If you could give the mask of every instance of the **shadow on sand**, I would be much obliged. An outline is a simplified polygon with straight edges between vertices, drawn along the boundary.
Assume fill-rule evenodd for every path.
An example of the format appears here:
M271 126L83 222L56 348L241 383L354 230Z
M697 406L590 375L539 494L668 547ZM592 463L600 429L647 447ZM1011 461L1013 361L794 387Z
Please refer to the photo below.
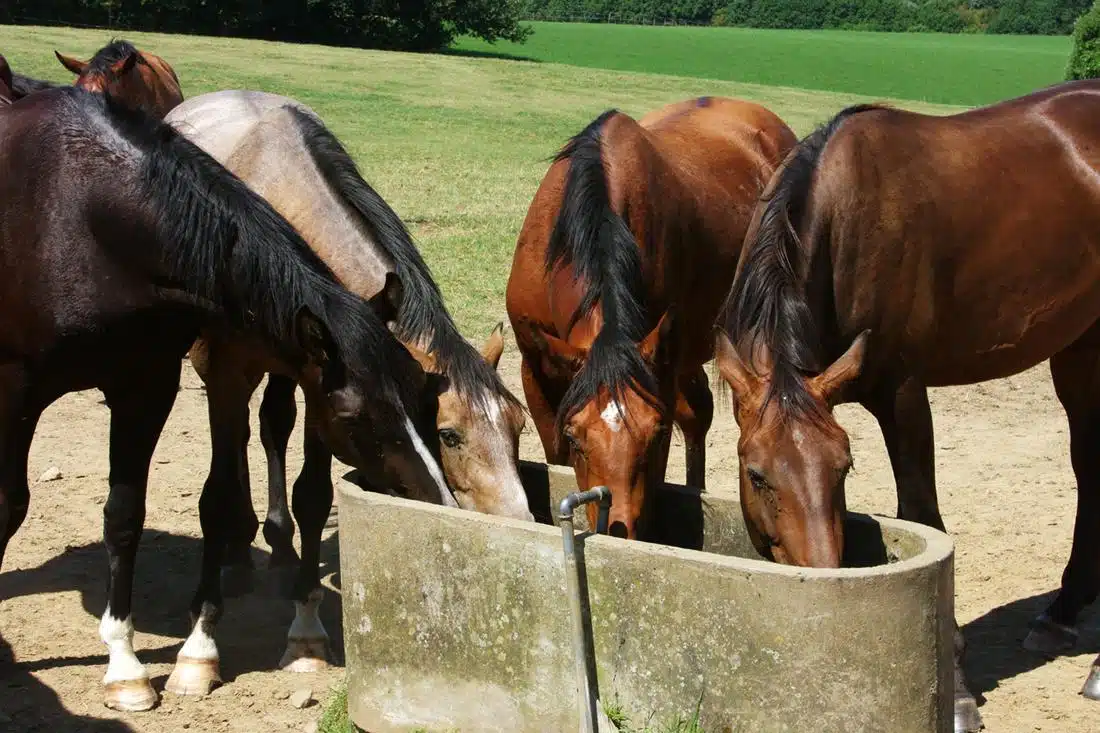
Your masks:
M136 631L173 638L168 644L138 646L137 655L144 664L173 663L184 637L189 633L188 606L198 580L201 540L147 528L143 535L135 575L133 614ZM275 670L285 648L287 631L294 615L293 604L285 598L291 572L268 570L268 552L253 546L254 587L251 593L228 599L217 632L223 680L230 685L239 674ZM107 652L91 655L42 657L16 662L10 644L0 637L0 730L117 733L133 730L123 723L71 716L60 703L55 692L33 676L36 671L66 667L106 667ZM97 621L105 607L106 552L101 542L70 548L40 566L0 573L0 608L11 598L46 593L78 591L88 619L80 622L91 639L97 636ZM331 641L335 664L343 665L342 603L339 593L328 590L320 614ZM338 583L338 541L334 533L322 545L321 578L332 575L330 582ZM163 675L152 678L154 688L161 691L166 680ZM334 527L335 515L328 521Z

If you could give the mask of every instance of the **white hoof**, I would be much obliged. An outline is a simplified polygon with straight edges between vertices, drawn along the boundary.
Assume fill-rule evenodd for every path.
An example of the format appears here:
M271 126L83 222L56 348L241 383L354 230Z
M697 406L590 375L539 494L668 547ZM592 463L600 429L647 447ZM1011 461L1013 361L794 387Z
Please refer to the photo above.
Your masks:
M284 670L297 673L306 673L322 671L329 667L329 646L327 637L311 639L295 638L288 639L288 645L279 665Z
M130 680L123 680L106 683L104 704L108 709L130 712L140 712L150 710L156 705L158 698L150 683L148 678Z
M218 659L200 659L182 656L177 657L177 662L165 686L166 691L177 695L188 696L202 696L209 695L213 689L222 683L220 676Z

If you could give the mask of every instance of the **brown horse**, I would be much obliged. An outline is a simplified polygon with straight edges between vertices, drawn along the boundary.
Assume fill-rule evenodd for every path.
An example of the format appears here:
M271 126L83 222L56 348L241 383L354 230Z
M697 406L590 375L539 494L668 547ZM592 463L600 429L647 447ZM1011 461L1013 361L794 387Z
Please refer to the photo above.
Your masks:
M687 445L688 484L704 487L705 437L713 417L713 402L703 365L713 354L712 327L733 276L740 247L761 188L797 138L779 118L759 105L736 100L704 97L662 107L637 121L615 110L604 113L564 147L546 175L530 207L518 241L507 291L507 308L522 355L522 385L549 462L573 465L581 488L604 484L613 491L610 533L629 538L647 534L646 484L664 479L672 421L682 427Z
M13 88L14 83L11 69L5 57L0 54L0 104L9 104L15 100Z
M759 549L781 562L836 567L841 559L845 475L851 464L847 436L831 415L833 404L857 400L878 419L896 478L899 517L944 529L936 496L932 422L926 387L967 384L1013 375L1049 358L1055 389L1070 421L1072 462L1078 483L1078 508L1072 550L1057 598L1039 619L1026 644L1053 652L1073 645L1077 615L1100 591L1100 210L1100 132L1094 122L1100 111L1100 81L1062 84L1015 100L953 116L935 117L878 107L851 108L805 139L773 179L755 216L728 303L724 334L719 336L718 366L733 391L741 435L739 443L741 499ZM981 721L956 659L956 727L977 730ZM962 634L956 634L957 658L963 652ZM1085 691L1095 697L1099 680Z
M109 93L115 98L160 120L173 108L184 100L178 78L170 65L160 57L146 51L139 50L125 40L115 40L97 52L91 60L84 62L55 51L57 58L66 69L77 75L75 86L94 92Z

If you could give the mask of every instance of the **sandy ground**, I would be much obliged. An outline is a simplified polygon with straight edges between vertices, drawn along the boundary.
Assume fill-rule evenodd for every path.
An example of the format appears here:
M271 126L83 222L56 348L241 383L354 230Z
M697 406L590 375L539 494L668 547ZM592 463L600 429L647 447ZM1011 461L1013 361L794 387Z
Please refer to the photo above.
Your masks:
M100 684L107 657L95 629L104 603L106 570L101 542L101 508L106 495L108 412L97 391L70 395L51 407L42 420L31 454L32 505L27 521L10 546L0 578L0 731L113 732L233 731L243 733L310 729L343 672L338 666L322 674L300 676L274 670L293 611L262 572L256 593L230 602L218 632L225 685L201 701L165 695L160 708L144 714L116 714L102 707ZM1074 480L1069 466L1067 428L1044 365L1022 375L990 384L936 391L933 398L941 506L957 545L957 611L971 648L967 667L989 730L999 733L1026 731L1094 733L1100 729L1100 706L1077 695L1091 659L1100 649L1100 627L1095 612L1086 616L1078 654L1051 661L1020 649L1027 622L1044 607L1058 583L1069 548L1075 504ZM199 550L198 500L209 457L205 399L194 372L185 364L184 385L153 460L146 529L138 562L135 597L136 649L160 690L187 629L186 608L197 577ZM893 482L877 425L857 407L841 407L840 420L851 433L857 469L848 482L850 508L893 515L895 508ZM736 426L724 405L708 440L710 490L734 491ZM324 605L324 619L338 651L341 637L335 514L326 533L324 578L332 590ZM254 420L250 470L256 508L263 511L267 476ZM320 703L299 711L284 698L288 693L309 687ZM519 395L518 363L511 347L500 368ZM543 454L530 425L523 442L523 457L540 460ZM683 480L683 449L674 450L670 479ZM290 457L291 472L301 465L300 432L295 432ZM55 465L64 478L40 483L36 478ZM260 568L265 566L266 548L260 539L254 551Z

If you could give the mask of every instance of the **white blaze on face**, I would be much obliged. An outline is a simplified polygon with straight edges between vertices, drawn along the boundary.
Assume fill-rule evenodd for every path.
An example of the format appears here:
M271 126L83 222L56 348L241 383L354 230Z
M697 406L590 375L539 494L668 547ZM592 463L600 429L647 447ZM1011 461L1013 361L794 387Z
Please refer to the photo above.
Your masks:
M120 681L142 680L148 678L146 671L135 655L132 644L134 629L131 617L120 619L113 616L109 605L103 615L99 629L101 638L108 647L109 653L109 661L104 680L105 684Z
M490 459L497 475L493 477L499 494L499 504L494 514L530 521L534 521L515 461L512 440L512 430L501 407L500 400L494 395L484 395L488 406L488 417L492 421L493 431L491 436Z
M601 418L611 431L616 433L621 430L625 416L625 411L616 400L612 399L607 405L601 414Z
M427 468L432 477L436 481L444 507L459 507L450 491L444 478L441 468L431 454L418 433L410 418L406 414L404 423L406 431L409 435L415 450Z

